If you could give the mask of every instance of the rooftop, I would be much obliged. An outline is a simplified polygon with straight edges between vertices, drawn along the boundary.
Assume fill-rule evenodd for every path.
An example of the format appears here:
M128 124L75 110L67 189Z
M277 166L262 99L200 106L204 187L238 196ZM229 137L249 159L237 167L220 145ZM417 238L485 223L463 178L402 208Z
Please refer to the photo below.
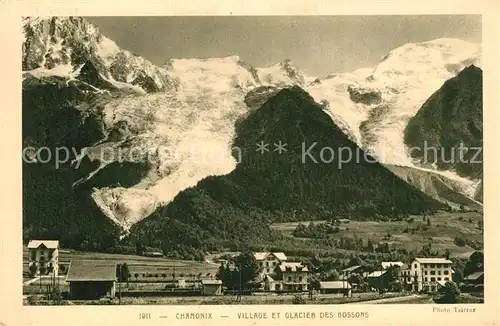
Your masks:
M281 264L280 263L279 267L282 272L289 271L295 272L298 271L308 272L308 270L307 266L303 265L302 263L296 262L286 262Z
M43 244L46 248L51 249L57 249L59 246L59 241L57 240L30 240L28 244L28 249L36 249L40 247Z
M116 268L117 264L104 260L72 260L70 263L67 276L65 280L69 282L74 281L116 281Z
M452 261L444 258L415 258L415 261L426 264L430 263L447 264L452 264Z
M349 289L351 288L351 284L349 282L337 281L328 281L326 282L320 282L320 285L321 289Z
M204 285L221 285L223 284L221 280L220 280L205 279L200 282Z
M384 271L375 271L367 275L368 278L373 277L379 277L384 274L386 273L385 269Z
M363 266L359 265L356 265L354 266L353 266L343 269L344 272L347 272L355 270Z
M475 272L469 275L464 279L468 280L476 280L485 274L483 273L485 272L479 271L477 272Z
M397 266L401 267L405 264L404 263L399 261L396 261L392 262L381 262L381 265L383 269L389 268L389 267L393 266Z
M287 259L286 255L282 252L255 252L254 255L255 259L259 261L259 260L263 260L267 258L271 254L275 256L278 260L282 261L286 261Z

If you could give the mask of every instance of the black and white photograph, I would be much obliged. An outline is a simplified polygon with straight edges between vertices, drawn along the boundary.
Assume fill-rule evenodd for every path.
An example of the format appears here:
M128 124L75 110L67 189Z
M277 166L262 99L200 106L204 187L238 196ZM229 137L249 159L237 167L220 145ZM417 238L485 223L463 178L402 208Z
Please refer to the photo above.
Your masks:
M23 249L22 288L23 306L86 305L283 305L402 304L434 305L434 309L451 309L445 304L485 304L483 193L483 31L481 15L145 16L132 16L22 16L22 235ZM187 312L176 319L196 318ZM260 319L250 314L239 319Z

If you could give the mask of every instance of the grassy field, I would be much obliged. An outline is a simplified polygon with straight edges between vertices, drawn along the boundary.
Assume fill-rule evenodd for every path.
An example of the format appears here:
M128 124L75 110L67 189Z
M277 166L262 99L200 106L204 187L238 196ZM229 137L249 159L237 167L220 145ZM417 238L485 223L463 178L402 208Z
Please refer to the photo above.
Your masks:
M190 275L206 277L210 277L215 275L219 266L212 263L192 261L187 261L173 260L161 258L154 258L132 255L110 254L106 253L86 252L71 250L61 250L60 255L60 265L69 266L70 261L75 259L88 260L98 260L102 259L110 262L123 263L127 263L130 272L132 276L131 280L152 282L159 281L165 281L172 280L172 275L174 272L177 278L182 277L189 278ZM24 247L23 256L24 267L22 271L26 274L28 271L28 251ZM135 277L136 273L138 277Z
M468 245L462 246L457 246L454 242L455 236L461 236L469 240L479 241L483 241L482 231L477 228L478 222L482 222L483 218L481 214L473 212L461 213L445 213L443 212L430 217L430 226L424 221L422 216L413 216L414 222L409 224L405 221L392 221L388 222L368 221L349 221L349 223L342 223L339 227L340 231L331 235L332 238L337 239L355 235L365 240L370 239L375 243L382 241L389 243L397 248L405 248L408 250L419 250L428 243L432 243L432 248L443 253L445 249L449 249L452 256L468 258L474 249ZM299 222L290 222L286 223L275 223L271 227L282 232L287 236L294 237L293 233ZM416 230L418 226L427 227L427 230L422 229ZM404 233L403 231L409 227L410 232ZM385 238L389 234L391 235L389 239ZM306 225L310 222L301 222ZM411 229L415 230L412 235ZM316 224L321 221L315 221Z

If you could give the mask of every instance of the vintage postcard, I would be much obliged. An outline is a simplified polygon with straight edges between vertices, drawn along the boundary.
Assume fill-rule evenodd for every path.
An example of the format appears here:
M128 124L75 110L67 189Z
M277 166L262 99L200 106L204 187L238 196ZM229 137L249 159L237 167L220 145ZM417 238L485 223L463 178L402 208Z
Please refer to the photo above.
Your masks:
M223 2L90 2L84 5L21 1L5 5L3 34L8 38L3 82L9 104L2 142L13 148L12 168L4 167L7 193L3 194L8 213L2 217L3 306L0 325L229 324L307 324L426 325L451 322L455 325L498 325L498 250L494 161L496 146L485 148L497 134L489 125L498 121L498 5L495 1L373 2Z

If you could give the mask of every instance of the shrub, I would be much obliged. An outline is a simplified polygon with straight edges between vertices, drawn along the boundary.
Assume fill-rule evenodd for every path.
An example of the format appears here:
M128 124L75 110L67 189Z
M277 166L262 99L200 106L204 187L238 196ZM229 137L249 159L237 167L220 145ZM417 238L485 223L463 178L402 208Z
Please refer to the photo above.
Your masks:
M454 243L458 246L462 247L466 245L467 244L466 240L462 237L460 236L456 236L454 240Z
M295 295L292 302L294 304L305 304L306 302L306 301L303 296L299 294L300 295Z
M440 297L439 297L433 300L437 303L457 303L460 295L460 290L456 283L452 282L447 282L439 291Z

